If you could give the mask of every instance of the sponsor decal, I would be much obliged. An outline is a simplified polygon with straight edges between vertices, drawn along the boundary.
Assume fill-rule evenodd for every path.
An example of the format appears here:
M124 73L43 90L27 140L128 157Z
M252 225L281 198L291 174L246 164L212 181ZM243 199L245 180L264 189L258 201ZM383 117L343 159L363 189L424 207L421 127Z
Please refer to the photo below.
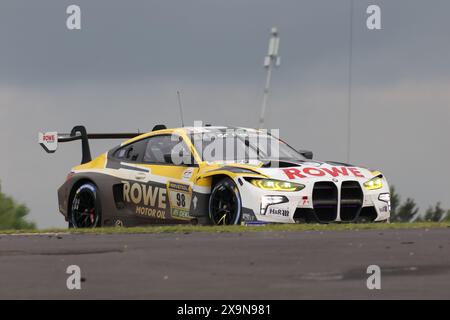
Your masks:
M189 211L177 209L178 208L172 208L171 211L171 215L173 218L180 219L189 219L191 218L189 212Z
M193 174L194 170L193 168L189 168L187 169L183 172L182 179L185 180L190 180Z
M47 152L52 153L56 151L57 149L58 141L58 137L57 132L50 132L46 133L39 133L38 136L38 141L39 143Z
M303 196L302 199L302 205L305 205L303 206L309 205L310 201L309 203L309 197L307 196Z
M147 217L152 218L163 219L167 218L165 216L165 210L160 210L160 209L144 207L140 206L136 206L136 214Z
M190 210L192 195L192 191L190 185L169 181L167 185L167 191L169 195L170 210L172 218L179 219L190 219Z
M45 142L54 142L56 140L56 136L52 134L53 135L47 134L42 136L42 141Z
M343 167L321 168L305 167L303 168L287 168L282 170L289 179L293 179L313 177L326 177L326 176L335 178L338 177L346 177L351 176L356 177L363 178L364 176L358 168L352 167Z
M254 221L256 221L256 216L255 218L254 214L247 213L243 213L242 218L243 222Z
M162 219L166 219L166 209L167 205L166 203L167 191L165 188L137 183L131 183L127 181L122 181L123 185L123 192L124 202L131 204L136 206L135 213L142 216L153 218Z
M280 208L274 207L270 207L267 209L267 213L270 215L280 216L284 217L288 217L289 215L289 209L287 208Z
M389 207L387 205L379 208L380 212L385 213L389 211Z

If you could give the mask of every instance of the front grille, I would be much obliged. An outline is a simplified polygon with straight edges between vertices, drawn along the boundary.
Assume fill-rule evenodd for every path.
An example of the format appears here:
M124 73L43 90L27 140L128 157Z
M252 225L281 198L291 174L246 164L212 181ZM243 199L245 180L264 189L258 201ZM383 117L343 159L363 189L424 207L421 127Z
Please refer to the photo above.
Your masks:
M341 186L340 216L342 221L351 221L355 220L358 216L361 210L363 203L363 193L360 184L356 181L344 181Z
M316 182L314 186L312 196L314 212L316 217L318 221L323 222L330 222L336 220L337 215L338 201L338 191L336 185L332 182Z

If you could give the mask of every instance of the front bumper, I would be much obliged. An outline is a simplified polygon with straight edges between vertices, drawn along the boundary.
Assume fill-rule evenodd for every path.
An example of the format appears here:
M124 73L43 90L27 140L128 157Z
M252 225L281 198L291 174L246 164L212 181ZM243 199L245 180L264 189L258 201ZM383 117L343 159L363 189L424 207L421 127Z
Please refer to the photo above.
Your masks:
M238 183L244 209L243 222L253 221L276 223L319 222L323 223L338 222L357 222L361 221L372 222L385 221L389 219L390 215L389 188L386 182L379 190L366 190L361 181L352 180L335 182L336 181L314 181L306 184L303 190L295 192L264 191L241 178L242 184Z

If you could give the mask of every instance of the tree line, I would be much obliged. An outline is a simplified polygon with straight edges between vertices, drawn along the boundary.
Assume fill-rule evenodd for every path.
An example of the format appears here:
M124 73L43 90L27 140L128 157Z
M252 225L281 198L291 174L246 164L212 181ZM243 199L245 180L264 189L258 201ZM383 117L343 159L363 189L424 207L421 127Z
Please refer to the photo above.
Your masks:
M408 197L402 203L401 198L397 192L395 187L392 186L390 192L391 190L391 222L433 222L450 221L450 210L446 210L441 207L441 203L437 202L434 206L430 206L424 213L420 212L419 208L413 199Z
M32 222L27 221L26 218L30 210L24 205L20 204L11 197L8 196L3 193L1 187L1 182L0 184L0 230L12 229L16 230L25 229L33 229L37 226Z

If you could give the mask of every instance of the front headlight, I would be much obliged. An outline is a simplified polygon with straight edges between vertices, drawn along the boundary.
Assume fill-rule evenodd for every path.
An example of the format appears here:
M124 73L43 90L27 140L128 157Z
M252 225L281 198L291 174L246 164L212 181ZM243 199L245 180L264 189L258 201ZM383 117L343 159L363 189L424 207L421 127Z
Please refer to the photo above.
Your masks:
M274 191L278 191L293 192L302 190L305 186L301 184L299 184L283 181L268 179L252 179L251 178L250 183L259 188L266 190Z
M373 178L364 183L364 187L368 190L375 190L379 189L383 187L383 181L382 176L377 176Z

